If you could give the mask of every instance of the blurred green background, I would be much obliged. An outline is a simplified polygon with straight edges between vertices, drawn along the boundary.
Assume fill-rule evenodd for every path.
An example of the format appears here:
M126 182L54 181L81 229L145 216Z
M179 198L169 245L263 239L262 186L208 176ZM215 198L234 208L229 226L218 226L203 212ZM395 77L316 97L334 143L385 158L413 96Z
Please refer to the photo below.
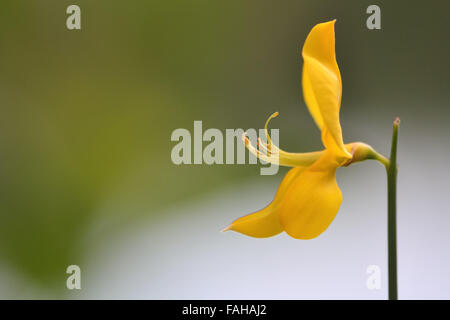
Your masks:
M275 177L259 177L259 167L246 165L205 165L175 166L170 159L172 131L177 128L193 129L193 120L203 120L203 128L260 128L269 114L280 110L280 117L271 124L279 129L282 148L294 151L307 151L320 148L320 135L304 106L301 90L301 48L308 32L315 24L336 18L336 52L344 84L341 117L345 141L364 140L387 155L392 119L401 116L405 132L421 132L421 137L432 137L437 146L448 149L450 45L448 39L448 17L450 2L372 1L210 1L204 0L130 1L2 0L0 10L0 266L12 273L46 292L51 297L65 297L65 268L72 263L81 264L92 244L107 239L126 226L148 221L173 218L157 216L161 209L203 196L218 188L252 178L275 184L286 169ZM365 25L367 6L378 3L382 13L382 30L368 30ZM66 27L66 9L72 3L81 7L82 30L69 31ZM0 291L2 298L27 297L26 288L12 284L8 292ZM424 163L440 154L421 154L420 140L403 147L423 158ZM362 136L357 130L366 124L377 129ZM90 230L97 225L93 235Z

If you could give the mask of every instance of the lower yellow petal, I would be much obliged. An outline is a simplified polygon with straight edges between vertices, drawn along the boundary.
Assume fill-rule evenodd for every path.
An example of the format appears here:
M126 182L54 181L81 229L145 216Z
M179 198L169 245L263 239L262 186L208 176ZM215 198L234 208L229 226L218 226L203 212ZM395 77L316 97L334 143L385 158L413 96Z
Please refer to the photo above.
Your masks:
M268 206L261 210L235 220L231 225L224 229L224 231L232 230L253 237L262 238L274 236L282 232L283 229L279 221L278 212L281 203L287 190L288 190L290 185L295 179L304 169L304 168L297 167L290 170L283 179L273 201Z
M291 236L298 239L311 239L316 237L326 230L336 216L342 201L342 195L336 181L335 175L337 167L336 163L328 152L324 157L317 161L317 163L300 173L292 182L284 195L282 203L278 211L280 223L285 231Z

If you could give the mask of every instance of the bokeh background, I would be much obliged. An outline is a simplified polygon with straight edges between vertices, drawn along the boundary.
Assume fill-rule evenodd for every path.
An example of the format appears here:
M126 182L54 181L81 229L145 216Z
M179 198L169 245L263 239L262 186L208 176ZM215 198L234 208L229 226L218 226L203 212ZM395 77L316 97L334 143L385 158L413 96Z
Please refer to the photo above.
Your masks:
M450 45L448 39L449 1L260 1L169 0L165 1L3 0L0 6L0 298L136 298L173 299L189 298L386 299L386 180L383 167L371 161L338 170L338 181L345 199L332 226L316 240L297 241L283 234L271 239L252 239L236 233L219 233L222 228L236 218L269 204L286 169L273 176L260 176L258 165L174 165L170 160L172 130L179 128L193 129L193 120L203 120L203 128L261 128L268 115L277 110L281 114L271 125L280 129L280 144L285 150L302 152L321 148L320 135L305 107L301 91L301 46L313 25L336 18L336 52L343 79L341 119L345 141L365 141L388 156L393 118L400 116L398 209L399 297L406 299L450 299L450 215L449 124ZM66 9L71 3L81 6L82 31L66 30ZM73 263L82 269L82 290L66 290L66 268ZM366 8L373 3L381 7L381 30L366 29ZM381 290L367 290L367 266L378 265L383 273Z

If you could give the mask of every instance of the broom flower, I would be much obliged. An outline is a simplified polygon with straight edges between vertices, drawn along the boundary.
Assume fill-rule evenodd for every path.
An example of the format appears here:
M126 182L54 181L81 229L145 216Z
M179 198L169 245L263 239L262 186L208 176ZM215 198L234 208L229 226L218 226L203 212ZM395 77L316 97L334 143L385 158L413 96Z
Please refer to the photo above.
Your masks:
M353 163L370 159L378 160L388 168L389 161L367 144L360 142L344 144L339 117L342 93L342 81L335 54L334 21L317 24L308 35L302 50L303 61L302 84L305 102L311 115L321 132L323 150L309 153L291 153L280 149L272 143L267 129L271 119L278 116L278 112L271 115L265 125L266 143L259 139L255 148L244 133L242 139L249 151L262 160L284 166L292 167L283 179L272 202L263 209L236 220L223 231L231 230L253 237L261 238L274 236L284 231L295 239L312 239L324 232L332 222L336 215L342 202L342 194L336 181L336 170L340 167L349 165Z

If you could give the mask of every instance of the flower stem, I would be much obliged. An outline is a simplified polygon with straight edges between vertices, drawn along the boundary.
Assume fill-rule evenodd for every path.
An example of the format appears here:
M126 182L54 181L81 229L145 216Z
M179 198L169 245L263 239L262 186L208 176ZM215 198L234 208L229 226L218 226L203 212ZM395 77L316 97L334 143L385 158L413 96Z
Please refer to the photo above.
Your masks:
M397 277L397 238L396 205L397 168L397 153L398 131L400 121L398 117L393 124L393 128L391 152L389 163L386 167L388 180L388 254L388 296L389 300L397 300L398 296Z

